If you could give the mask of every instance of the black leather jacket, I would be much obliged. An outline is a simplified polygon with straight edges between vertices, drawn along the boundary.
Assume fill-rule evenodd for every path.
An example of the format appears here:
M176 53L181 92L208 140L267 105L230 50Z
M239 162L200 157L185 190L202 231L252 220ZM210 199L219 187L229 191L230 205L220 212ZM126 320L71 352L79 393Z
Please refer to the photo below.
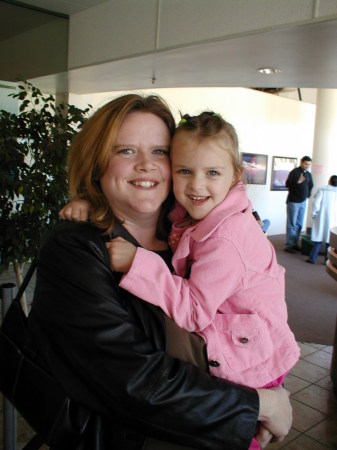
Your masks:
M68 396L94 411L102 426L99 444L97 436L87 436L87 446L80 448L112 450L142 449L145 435L162 440L202 449L248 449L255 429L259 407L257 394L255 390L238 387L213 377L191 365L169 357L165 352L166 346L165 324L161 310L135 298L119 288L110 267L104 239L92 225L66 222L59 225L50 233L40 249L36 285L33 304L29 318L29 328L31 336L54 376L64 388ZM119 225L114 229L121 235L130 240L134 239Z

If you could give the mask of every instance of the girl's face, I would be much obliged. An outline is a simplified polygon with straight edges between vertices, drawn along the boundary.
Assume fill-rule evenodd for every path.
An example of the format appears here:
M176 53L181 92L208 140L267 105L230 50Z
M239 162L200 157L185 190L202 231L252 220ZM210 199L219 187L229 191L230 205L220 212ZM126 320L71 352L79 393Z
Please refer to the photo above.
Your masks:
M170 134L164 122L158 117L150 113L134 112L126 116L118 133L115 145L111 150L111 155L108 167L100 180L101 187L115 215L121 220L136 220L141 215L151 215L157 220L162 204L168 196L171 185L171 173L169 156Z
M212 137L198 139L186 133L181 133L173 138L171 153L173 185L175 197L178 201L188 212L191 217L196 220L200 220L204 218L218 205L224 200L232 186L235 179L232 161L229 151L221 145L220 141Z

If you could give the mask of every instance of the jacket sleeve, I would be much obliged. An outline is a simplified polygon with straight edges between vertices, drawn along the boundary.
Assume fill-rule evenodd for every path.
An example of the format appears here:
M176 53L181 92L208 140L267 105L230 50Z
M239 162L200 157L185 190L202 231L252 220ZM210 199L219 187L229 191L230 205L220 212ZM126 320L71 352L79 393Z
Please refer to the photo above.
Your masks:
M159 307L180 326L189 331L200 331L204 329L212 322L219 308L242 284L245 267L239 254L230 241L225 239L211 238L200 244L194 242L193 261L189 278L183 278L182 276L172 275L159 256L141 248L137 249L136 256L130 270L121 280L120 286L141 298Z
M110 270L108 255L103 241L95 229L87 224L64 223L48 237L40 251L34 300L29 318L29 328L31 336L54 376L61 384L69 396L112 422L126 425L134 431L156 438L202 449L243 449L248 448L255 429L259 409L257 391L233 385L209 375L195 367L170 358L163 350L165 343L158 344L158 338L154 338L153 329L158 327L150 305L135 300L142 308L137 317L133 311L132 300L126 297L116 283Z

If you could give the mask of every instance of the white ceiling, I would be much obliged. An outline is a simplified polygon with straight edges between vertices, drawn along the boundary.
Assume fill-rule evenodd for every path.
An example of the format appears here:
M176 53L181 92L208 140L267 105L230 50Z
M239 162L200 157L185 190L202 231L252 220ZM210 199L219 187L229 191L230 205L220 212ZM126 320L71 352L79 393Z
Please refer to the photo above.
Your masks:
M41 88L53 89L56 83L60 86L68 83L69 91L77 94L108 91L167 87L224 86L256 87L271 88L337 88L337 20L298 25L287 29L281 28L207 43L203 43L115 61L111 61L104 64L73 70L67 73L37 79ZM21 0L21 2L62 14L72 14L104 2L105 0ZM269 76L258 74L257 68L271 65L282 70L279 74ZM152 76L156 78L153 86ZM1 26L1 33L5 32Z

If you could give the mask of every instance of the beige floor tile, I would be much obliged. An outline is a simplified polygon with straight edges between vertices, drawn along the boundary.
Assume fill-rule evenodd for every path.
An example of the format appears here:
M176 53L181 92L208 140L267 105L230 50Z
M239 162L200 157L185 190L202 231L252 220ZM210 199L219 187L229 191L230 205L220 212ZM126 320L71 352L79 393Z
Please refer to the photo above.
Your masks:
M327 416L323 413L315 410L300 402L295 400L296 399L291 398L291 402L293 409L293 422L292 427L296 430L303 433L304 432L326 419Z
M319 386L332 392L333 392L333 386L330 375L317 382L315 384Z
M320 423L313 428L305 433L316 440L332 449L337 449L337 416L328 418L328 419Z
M300 402L325 414L331 414L335 411L337 411L337 400L334 394L327 390L315 385L310 385L310 386L292 395L292 398Z
M285 388L292 394L293 394L305 388L310 385L310 383L306 381L291 374L288 374L285 380Z
M313 344L309 344L301 342L297 342L298 346L299 345L301 352L301 358L302 358L308 355L317 351L317 348L314 347Z
M329 370L325 368L319 367L313 364L303 360L300 360L291 371L290 373L293 375L303 379L312 383L324 378L329 374Z
M321 444L315 440L305 435L301 435L296 439L291 442L284 447L282 448L285 450L327 450L326 446Z
M324 349L322 348L326 347L326 345L311 343L304 343L307 345L311 346L316 349Z
M320 350L303 358L304 361L310 362L319 366L327 369L330 370L331 364L332 354L327 352L323 350Z
M328 346L323 349L322 350L332 354L333 352L333 346Z

